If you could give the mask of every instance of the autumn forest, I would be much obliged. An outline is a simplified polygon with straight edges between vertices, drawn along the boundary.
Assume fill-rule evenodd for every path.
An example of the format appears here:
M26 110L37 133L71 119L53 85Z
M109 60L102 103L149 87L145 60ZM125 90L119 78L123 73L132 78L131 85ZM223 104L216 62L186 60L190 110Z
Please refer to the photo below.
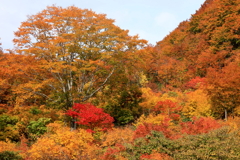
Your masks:
M240 0L206 0L199 10L188 20L182 22L162 40L153 45L149 44L147 40L141 39L137 36L130 36L128 32L115 25L113 19L108 19L106 14L98 14L93 11L72 6L64 8L53 5L33 15L28 16L14 33L15 37L13 41L15 47L6 51L0 48L0 160L92 160L100 158L106 160L191 160L240 160Z

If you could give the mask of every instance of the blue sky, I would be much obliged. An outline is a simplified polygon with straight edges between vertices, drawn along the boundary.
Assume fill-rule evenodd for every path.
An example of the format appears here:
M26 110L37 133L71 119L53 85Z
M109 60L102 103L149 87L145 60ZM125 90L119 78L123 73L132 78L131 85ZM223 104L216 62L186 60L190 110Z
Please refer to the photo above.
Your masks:
M134 35L138 34L140 38L146 39L150 43L154 45L161 40L167 35L175 28L177 27L179 23L190 18L192 13L193 14L197 11L204 2L205 0L135 0L33 0L0 0L0 40L3 49L12 49L13 47L12 39L14 38L14 33L18 28L23 21L27 20L27 15L32 15L40 12L48 6L54 5L65 7L73 5L80 8L86 8L96 12L97 13L102 13L107 14L107 18L115 19L115 24L124 29L128 29L130 35Z

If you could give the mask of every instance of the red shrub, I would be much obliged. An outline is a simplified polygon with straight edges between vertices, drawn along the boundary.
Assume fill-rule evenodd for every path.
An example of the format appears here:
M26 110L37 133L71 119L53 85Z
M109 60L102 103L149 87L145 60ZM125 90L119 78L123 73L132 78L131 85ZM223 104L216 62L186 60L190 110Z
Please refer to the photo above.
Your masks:
M185 122L181 123L182 129L182 133L185 133L190 135L194 135L204 133L206 133L210 131L221 127L221 123L220 125L215 119L208 117L203 117L199 118L193 117L193 122Z
M74 104L73 108L67 111L66 114L71 117L75 119L75 118L77 119L76 123L87 127L89 132L91 130L92 130L95 128L100 128L104 131L106 131L108 129L113 127L113 123L114 119L108 114L104 112L102 108L98 108L90 104L81 104L78 103Z
M179 114L182 107L177 104L177 103L170 100L167 100L163 101L159 101L156 105L156 106L151 110L157 114L162 114L167 115L173 120L177 120L175 121L179 120L180 116Z
M103 156L102 159L107 160L115 160L120 159L121 155L120 157L119 153L126 150L124 146L121 144L117 144L113 147L115 148L111 148L109 147Z
M196 77L192 79L184 85L187 87L185 88L190 89L196 89L200 87L200 86L205 84L206 80L206 78Z
M174 139L179 138L179 134L177 134L177 133L173 131L173 129L169 126L170 124L171 119L169 118L165 118L161 124L157 125L158 124L144 123L143 125L139 125L137 129L135 130L133 138L135 139L137 138L144 137L149 134L151 134L151 131L158 131L163 133L165 137L172 139Z

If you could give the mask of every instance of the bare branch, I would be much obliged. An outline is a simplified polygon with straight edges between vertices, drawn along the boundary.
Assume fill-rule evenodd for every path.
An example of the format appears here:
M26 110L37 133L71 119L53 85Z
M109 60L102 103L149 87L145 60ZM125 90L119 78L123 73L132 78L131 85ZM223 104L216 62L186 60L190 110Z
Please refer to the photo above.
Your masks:
M40 92L34 91L33 89L27 88L23 88L23 89L31 92L37 95L39 95L46 98L50 100L54 100L50 98L47 96L47 95Z
M114 72L115 68L113 68L111 72L105 80L105 81L99 86L100 87L95 90L89 95L84 97L82 101L84 102L85 101L92 97L95 93L96 93L105 85L108 80L112 75Z

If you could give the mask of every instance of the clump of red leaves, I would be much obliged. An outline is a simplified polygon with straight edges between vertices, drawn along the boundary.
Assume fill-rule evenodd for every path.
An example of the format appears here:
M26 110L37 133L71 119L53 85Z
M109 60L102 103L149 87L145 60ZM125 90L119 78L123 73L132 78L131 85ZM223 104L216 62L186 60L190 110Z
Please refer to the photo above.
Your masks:
M210 117L202 117L198 118L194 117L191 119L194 121L186 122L181 123L182 131L182 133L185 133L190 135L194 135L204 133L206 133L212 130L217 129L223 126L216 120Z
M102 159L107 160L115 160L119 159L116 157L120 155L117 155L121 152L126 150L126 148L121 144L117 144L112 148L109 147L106 152L103 156Z
M159 101L156 105L152 110L155 114L159 114L168 115L170 119L177 121L180 119L180 115L179 114L181 110L182 107L177 104L177 103L170 100L166 100L164 101Z
M185 87L189 89L196 89L205 84L206 84L206 78L202 78L197 76L198 77L196 77L192 79L188 82L185 84Z
M98 108L95 106L91 104L81 104L77 103L75 104L74 104L73 108L67 111L66 114L71 117L75 119L76 119L76 123L85 126L88 130L89 132L93 132L94 128L101 128L103 132L104 131L105 131L112 128L114 119L108 114L104 112L102 108Z
M161 123L161 124L144 123L144 124L138 126L134 133L133 138L134 139L140 138L141 137L145 137L147 135L151 135L151 131L158 131L163 133L165 137L166 137L170 139L175 139L180 138L180 135L176 132L174 130L171 126L170 128L171 119L169 118L165 118Z

